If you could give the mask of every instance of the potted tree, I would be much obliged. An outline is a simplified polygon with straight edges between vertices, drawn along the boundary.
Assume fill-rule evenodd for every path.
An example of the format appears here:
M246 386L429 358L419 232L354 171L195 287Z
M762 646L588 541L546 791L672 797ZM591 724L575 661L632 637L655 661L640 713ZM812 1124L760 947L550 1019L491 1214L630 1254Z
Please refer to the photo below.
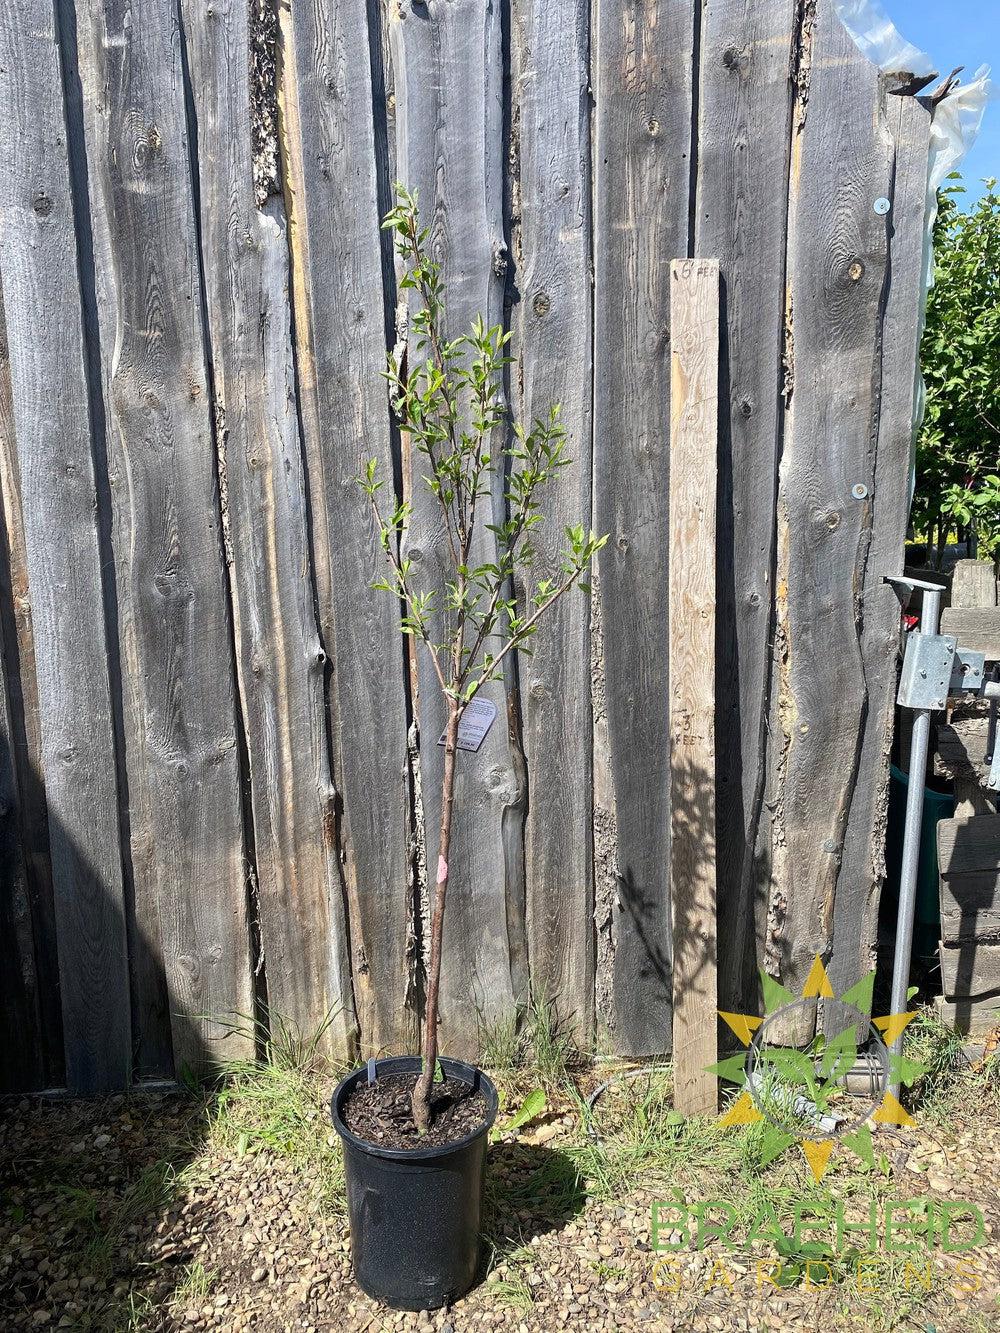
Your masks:
M477 318L469 331L449 340L446 334L445 292L440 266L428 253L428 232L420 227L416 195L397 185L397 202L382 224L393 233L402 264L401 288L411 293L410 344L407 360L390 355L387 372L392 409L426 466L423 481L433 494L450 568L444 588L418 586L415 570L402 550L412 508L407 501L386 501L374 459L358 482L368 502L389 573L373 587L400 600L402 629L429 655L447 709L437 870L432 909L421 1053L370 1063L341 1081L333 1097L332 1116L344 1144L355 1278L365 1291L399 1309L426 1309L450 1303L471 1286L477 1267L482 1187L487 1137L497 1111L497 1094L485 1074L468 1064L438 1056L438 1006L459 731L465 711L487 683L498 678L510 653L527 649L543 615L575 585L589 591L583 575L605 539L578 525L565 529L566 545L556 569L519 602L512 591L514 573L535 563L532 535L541 520L540 495L558 471L570 464L558 404L543 419L509 427L501 382L510 334ZM488 560L474 564L474 535L485 514L495 547ZM491 513L495 474L504 477L505 513Z

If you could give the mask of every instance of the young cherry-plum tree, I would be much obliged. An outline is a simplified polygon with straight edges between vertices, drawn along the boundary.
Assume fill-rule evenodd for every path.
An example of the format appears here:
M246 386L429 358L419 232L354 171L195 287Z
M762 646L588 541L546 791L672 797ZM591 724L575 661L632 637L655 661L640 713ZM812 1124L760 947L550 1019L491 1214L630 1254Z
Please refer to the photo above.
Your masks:
M382 224L393 233L402 264L401 288L412 294L408 354L389 357L387 372L391 403L400 428L425 460L423 482L434 497L448 572L439 586L419 586L403 540L411 517L410 502L384 502L375 460L369 460L360 484L368 498L389 574L372 586L401 600L401 626L429 656L447 708L438 865L431 921L421 1068L412 1096L413 1118L421 1134L431 1121L431 1096L438 1049L438 1005L459 726L466 708L488 682L498 679L511 652L530 652L530 641L545 613L576 584L589 594L583 575L606 539L579 525L565 528L566 545L545 578L529 579L538 557L531 537L542 520L541 492L569 462L558 403L531 424L510 423L504 403L502 381L510 333L477 317L467 332L448 338L442 270L428 252L429 230L420 227L416 195L397 185L397 203ZM479 522L492 536L488 558L476 563L473 540ZM519 570L533 585L519 600L514 593L514 574ZM502 476L503 513L494 513L493 482Z

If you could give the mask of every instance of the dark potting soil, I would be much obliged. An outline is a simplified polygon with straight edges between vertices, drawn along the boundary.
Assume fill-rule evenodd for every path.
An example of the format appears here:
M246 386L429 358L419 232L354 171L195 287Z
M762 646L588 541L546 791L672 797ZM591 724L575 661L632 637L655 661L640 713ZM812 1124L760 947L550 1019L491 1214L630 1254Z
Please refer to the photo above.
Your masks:
M419 1135L411 1113L411 1096L418 1075L407 1073L379 1076L374 1084L360 1083L345 1101L342 1114L344 1122L352 1132L367 1143L393 1149L417 1149L446 1146L463 1138L483 1125L487 1117L487 1103L482 1095L460 1080L446 1079L433 1085L431 1105L432 1117L428 1131Z

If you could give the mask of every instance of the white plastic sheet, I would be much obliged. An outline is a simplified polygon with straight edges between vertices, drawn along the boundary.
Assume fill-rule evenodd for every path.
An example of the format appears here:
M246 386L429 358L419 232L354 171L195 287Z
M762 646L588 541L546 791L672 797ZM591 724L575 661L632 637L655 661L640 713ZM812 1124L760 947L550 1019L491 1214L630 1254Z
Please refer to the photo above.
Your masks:
M931 125L928 180L924 222L923 273L925 287L928 291L933 282L933 229L937 214L937 191L950 173L956 170L978 135L987 103L997 98L997 89L991 80L989 66L981 65L968 83L959 83L936 105ZM909 74L919 77L937 72L929 56L902 37L878 0L836 0L837 13L859 50L886 74ZM917 431L923 416L925 397L924 386L918 363L916 370L916 386L911 454L910 494L912 499L915 482L913 459Z
M886 73L908 73L916 76L929 75L936 72L930 57L902 37L877 0L837 0L837 14L858 47L864 55Z

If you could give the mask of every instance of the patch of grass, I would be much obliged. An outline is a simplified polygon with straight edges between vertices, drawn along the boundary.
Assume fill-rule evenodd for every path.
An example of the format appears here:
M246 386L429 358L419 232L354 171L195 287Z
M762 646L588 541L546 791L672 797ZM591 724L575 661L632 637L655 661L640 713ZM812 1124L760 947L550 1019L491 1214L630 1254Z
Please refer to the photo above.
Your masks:
M529 1310L534 1304L534 1296L530 1286L518 1273L508 1278L501 1278L490 1282L489 1291L493 1300L499 1305L524 1311Z
M515 1013L506 1015L490 1026L482 1025L480 1031L480 1057L482 1065L487 1069L506 1072L519 1068L524 1063L525 1046L521 1029L521 1017Z
M161 1316L154 1301L149 1295L130 1290L127 1294L119 1317L126 1321L118 1326L122 1333L150 1333L162 1324Z
M529 1310L534 1304L535 1300L533 1291L525 1276L524 1270L533 1267L536 1257L530 1245L522 1245L505 1254L500 1250L494 1249L490 1264L491 1273L488 1279L490 1296L500 1305L523 1311Z
M221 1081L209 1107L209 1131L213 1141L239 1157L265 1151L289 1163L300 1172L323 1205L340 1216L346 1208L342 1154L337 1146L317 1074L326 1064L320 1049L326 1026L308 1038L302 1038L291 1025L277 1025L272 1017L269 1032L262 1033L258 1023L243 1032L261 1039L265 1060L232 1062L223 1069Z
M603 1260L589 1261L588 1266L605 1281L616 1281L628 1277L628 1269L621 1266L610 1264Z
M852 1298L863 1311L865 1326L875 1330L892 1330L910 1326L909 1320L917 1321L926 1303L943 1286L943 1275L932 1266L925 1268L927 1257L921 1254L908 1259L904 1254L868 1253L863 1258L863 1271L860 1276L855 1271L851 1284ZM928 1273L930 1285L924 1285ZM920 1321L919 1326L925 1326L926 1321Z
M591 1194L604 1198L620 1197L640 1184L652 1186L675 1180L681 1172L689 1172L695 1164L732 1162L742 1137L720 1129L714 1120L686 1118L673 1109L672 1072L653 1069L611 1084L589 1113L582 1099L578 1099L581 1121L589 1136L571 1150Z
M178 1187L178 1177L173 1164L167 1160L160 1160L147 1166L111 1205L102 1207L100 1198L95 1190L74 1186L65 1186L58 1190L61 1197L63 1216L70 1222L88 1267L105 1277L113 1270L118 1252L125 1242L130 1228L140 1223L151 1214L162 1212L174 1201Z
M503 1018L489 1027L482 1025L480 1030L481 1062L485 1068L502 1072L528 1068L546 1084L560 1084L567 1078L569 1071L580 1066L584 1057L575 1040L569 1023L561 1017L555 1004L543 994L535 994L526 1006L517 1013Z
M948 1123L964 1107L975 1107L979 1114L991 1107L1000 1113L1000 1056L995 1052L979 1062L969 1062L962 1035L941 1024L932 1013L923 1010L906 1030L905 1056L926 1065L926 1071L910 1091L909 1103L914 1115L937 1124Z
M487 1175L485 1201L488 1216L499 1222L529 1216L539 1220L561 1224L580 1210L585 1199L579 1168L574 1157L561 1149L552 1149L514 1143L493 1145L491 1149L491 1165Z
M185 1267L182 1277L172 1293L171 1302L172 1309L180 1309L189 1305L196 1305L204 1301L216 1284L219 1276L212 1270L207 1270L201 1261L194 1261Z

